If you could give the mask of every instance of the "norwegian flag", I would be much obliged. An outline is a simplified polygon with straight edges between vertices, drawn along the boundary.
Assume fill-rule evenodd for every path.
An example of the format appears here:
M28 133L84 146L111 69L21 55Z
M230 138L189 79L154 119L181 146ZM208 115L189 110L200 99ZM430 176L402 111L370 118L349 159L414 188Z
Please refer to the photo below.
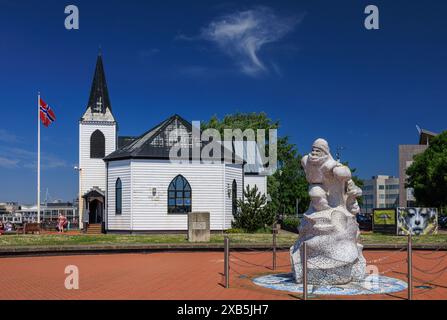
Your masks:
M52 109L41 99L40 100L40 118L44 126L47 127L53 122L56 120L55 114L54 113Z

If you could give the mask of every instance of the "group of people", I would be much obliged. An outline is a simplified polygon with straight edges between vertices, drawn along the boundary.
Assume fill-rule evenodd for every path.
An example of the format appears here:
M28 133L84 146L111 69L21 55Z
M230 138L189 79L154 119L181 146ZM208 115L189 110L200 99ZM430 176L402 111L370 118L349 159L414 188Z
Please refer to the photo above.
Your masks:
M60 214L57 220L57 223L56 228L59 233L63 233L66 230L69 223L68 219L62 214ZM0 223L0 235L4 234L5 232L9 232L13 231L14 228L12 223L11 222L3 223L1 220Z
M7 222L5 225L1 220L0 222L0 235L1 235L6 232L13 231L13 226L11 222Z

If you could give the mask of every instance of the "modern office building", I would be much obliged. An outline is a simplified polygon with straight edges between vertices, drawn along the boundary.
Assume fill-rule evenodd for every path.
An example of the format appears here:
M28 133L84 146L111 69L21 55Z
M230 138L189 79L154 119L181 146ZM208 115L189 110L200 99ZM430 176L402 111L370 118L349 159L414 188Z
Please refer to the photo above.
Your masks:
M363 193L362 198L363 202L362 207L362 213L371 214L374 208L396 208L399 203L399 178L391 176L385 175L377 175L379 176L374 176L370 179L364 181L364 186L362 187Z
M406 170L410 167L414 160L413 161L414 156L423 152L428 148L431 139L438 134L422 129L418 128L419 132L419 143L412 145L399 145L399 175L400 179L399 183L400 187L399 190L399 207L410 207L415 205L415 200L413 193L413 189L405 187L406 181L408 177L406 174Z

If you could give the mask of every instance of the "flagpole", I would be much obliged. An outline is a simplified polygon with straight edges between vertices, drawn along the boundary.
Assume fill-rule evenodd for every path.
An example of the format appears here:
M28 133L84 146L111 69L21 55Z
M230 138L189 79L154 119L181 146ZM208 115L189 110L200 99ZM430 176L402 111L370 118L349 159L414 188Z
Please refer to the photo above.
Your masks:
M37 105L38 109L37 116L38 136L38 147L37 172L37 221L40 225L40 151L40 101L40 92L38 92L38 103Z

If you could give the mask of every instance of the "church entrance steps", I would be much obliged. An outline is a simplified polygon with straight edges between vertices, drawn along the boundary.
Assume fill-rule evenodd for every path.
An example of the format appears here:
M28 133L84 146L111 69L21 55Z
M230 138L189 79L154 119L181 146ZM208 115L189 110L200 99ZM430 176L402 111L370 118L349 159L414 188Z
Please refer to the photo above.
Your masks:
M89 227L88 225L86 234L101 234L102 232L102 228L101 224L89 224Z

